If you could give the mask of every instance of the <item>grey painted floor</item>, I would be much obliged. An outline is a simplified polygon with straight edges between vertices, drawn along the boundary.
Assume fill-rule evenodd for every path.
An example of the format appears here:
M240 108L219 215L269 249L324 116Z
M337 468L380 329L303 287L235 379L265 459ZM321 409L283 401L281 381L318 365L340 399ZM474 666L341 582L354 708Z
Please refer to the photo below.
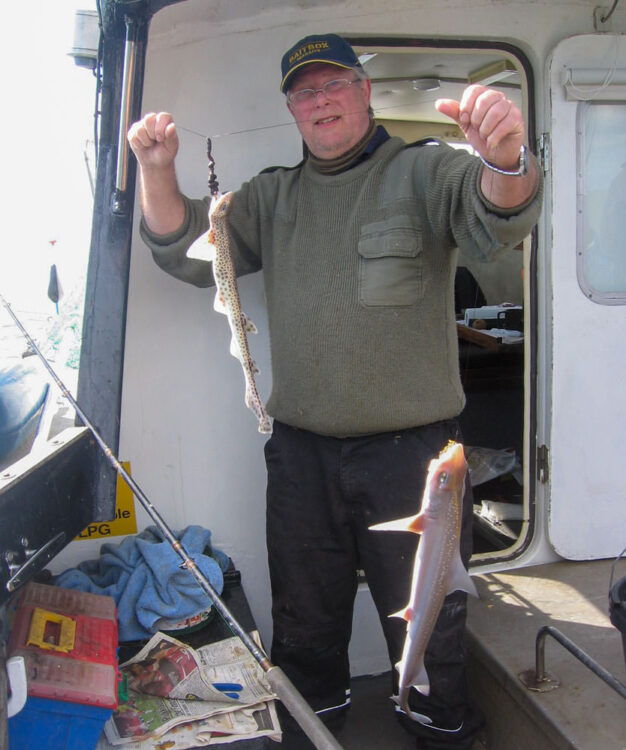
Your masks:
M383 750L415 750L415 739L407 734L402 728L395 717L395 707L390 698L391 692L391 676L387 673L379 676L353 679L351 690L351 706L345 726L337 734L337 740L345 750Z
M351 690L351 706L346 724L335 736L344 750L415 750L415 738L406 733L396 718L395 706L391 700L391 677L389 672L378 676L357 678L353 680ZM485 750L484 746L477 740L473 750Z

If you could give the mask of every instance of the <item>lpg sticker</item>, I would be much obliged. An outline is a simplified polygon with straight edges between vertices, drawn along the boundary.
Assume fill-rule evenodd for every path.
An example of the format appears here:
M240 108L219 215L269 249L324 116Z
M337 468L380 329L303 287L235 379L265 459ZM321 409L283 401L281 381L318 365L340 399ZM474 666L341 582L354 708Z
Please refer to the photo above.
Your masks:
M123 535L137 534L137 526L134 502L134 495L124 479L118 474L117 478L116 499L116 511L114 519L110 521L98 521L90 524L74 539L79 540L109 537ZM122 462L122 466L130 475L130 462Z

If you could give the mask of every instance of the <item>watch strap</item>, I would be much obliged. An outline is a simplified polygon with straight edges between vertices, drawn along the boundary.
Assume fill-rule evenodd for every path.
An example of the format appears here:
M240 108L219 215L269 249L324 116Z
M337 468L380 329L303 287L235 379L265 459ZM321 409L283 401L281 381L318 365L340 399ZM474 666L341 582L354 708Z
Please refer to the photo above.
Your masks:
M528 150L525 144L520 147L519 162L518 170L504 170L491 163L486 160L478 153L478 156L485 167L494 172L503 175L508 176L523 177L528 173L529 159L528 154Z

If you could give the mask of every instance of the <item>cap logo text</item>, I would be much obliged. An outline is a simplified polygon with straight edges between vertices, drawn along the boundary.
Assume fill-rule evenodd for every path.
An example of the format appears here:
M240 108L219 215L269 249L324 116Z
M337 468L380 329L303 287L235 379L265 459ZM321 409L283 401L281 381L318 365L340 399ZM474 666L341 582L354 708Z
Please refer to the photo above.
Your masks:
M313 43L309 43L301 47L292 53L289 58L289 65L290 65L312 54L318 53L329 48L328 42L324 41Z

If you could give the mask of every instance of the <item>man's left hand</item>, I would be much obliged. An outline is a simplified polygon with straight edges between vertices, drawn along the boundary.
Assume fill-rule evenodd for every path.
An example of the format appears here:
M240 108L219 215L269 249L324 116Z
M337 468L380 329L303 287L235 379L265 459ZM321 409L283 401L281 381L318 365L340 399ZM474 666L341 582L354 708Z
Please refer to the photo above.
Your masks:
M465 88L460 102L450 99L438 99L435 105L439 112L455 120L464 133L467 140L478 153L487 161L505 170L513 170L517 168L520 150L525 138L524 120L520 111L502 92L476 84Z

